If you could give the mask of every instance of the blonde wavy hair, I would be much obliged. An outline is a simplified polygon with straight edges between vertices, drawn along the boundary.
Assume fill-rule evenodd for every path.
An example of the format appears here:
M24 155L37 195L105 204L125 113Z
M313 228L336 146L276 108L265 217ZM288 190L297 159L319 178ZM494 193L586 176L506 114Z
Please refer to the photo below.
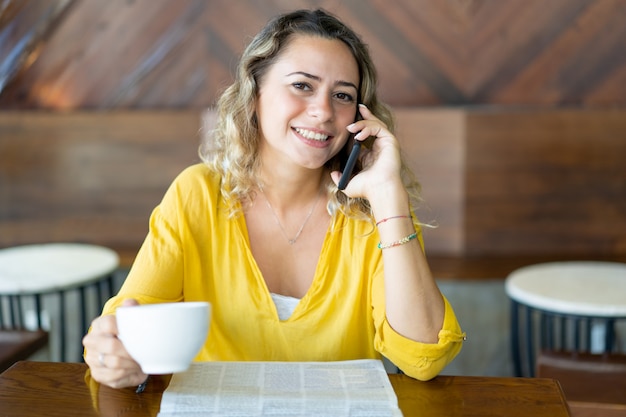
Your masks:
M210 168L221 175L221 193L232 215L237 214L239 205L244 206L252 201L257 183L259 142L260 138L255 107L260 85L269 68L274 64L291 39L297 35L315 36L343 41L349 48L358 64L360 82L357 102L365 104L393 133L394 122L390 109L378 99L376 92L377 82L377 73L366 46L359 36L334 16L321 9L313 10L299 10L281 15L273 19L255 36L242 55L233 84L224 91L217 103L217 121L213 130L204 132L199 151L200 158ZM351 217L372 219L371 208L366 200L358 198L349 198L328 180L329 203L328 208L333 217L339 210ZM403 161L403 180L412 200L413 208L419 202L420 186ZM346 161L353 142L349 140L341 151L325 164L329 170L341 170ZM356 165L354 175L361 170L361 165Z

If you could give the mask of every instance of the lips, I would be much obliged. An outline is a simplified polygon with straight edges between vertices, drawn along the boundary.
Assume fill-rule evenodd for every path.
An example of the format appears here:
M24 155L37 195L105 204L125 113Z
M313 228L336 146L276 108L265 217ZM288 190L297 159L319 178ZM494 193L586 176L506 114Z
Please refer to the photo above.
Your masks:
M300 135L307 139L316 141L320 142L324 142L328 140L330 136L326 134L321 133L306 129L300 128L294 128L295 131Z

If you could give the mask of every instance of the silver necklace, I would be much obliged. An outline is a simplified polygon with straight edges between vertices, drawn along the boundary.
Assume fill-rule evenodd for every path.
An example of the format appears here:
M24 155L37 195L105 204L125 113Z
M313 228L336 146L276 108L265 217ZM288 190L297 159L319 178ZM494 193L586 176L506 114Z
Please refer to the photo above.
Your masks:
M278 216L269 201L263 190L262 185L258 184L259 189L263 195L267 205L274 217L277 224L281 230L282 233L287 240L290 245L294 245L301 234L305 226L309 220L313 213L318 203L321 198L322 193L320 189L320 191L317 198L296 234L293 238L289 238L288 234L280 221Z

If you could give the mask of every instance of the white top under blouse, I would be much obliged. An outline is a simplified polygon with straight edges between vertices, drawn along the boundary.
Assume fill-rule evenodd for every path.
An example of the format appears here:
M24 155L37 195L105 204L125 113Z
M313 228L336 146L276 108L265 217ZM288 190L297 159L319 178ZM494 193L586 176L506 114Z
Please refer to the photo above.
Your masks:
M277 311L279 319L282 321L289 319L298 304L300 299L288 296L286 296L274 293L271 293L272 300L274 301Z

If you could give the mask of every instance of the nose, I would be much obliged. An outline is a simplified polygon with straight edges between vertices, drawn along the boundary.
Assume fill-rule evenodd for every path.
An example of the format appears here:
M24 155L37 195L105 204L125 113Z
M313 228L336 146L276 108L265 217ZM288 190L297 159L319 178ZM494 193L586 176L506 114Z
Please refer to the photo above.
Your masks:
M330 121L334 118L334 110L332 100L328 95L324 94L318 94L312 98L308 108L308 113L312 116L323 122Z

